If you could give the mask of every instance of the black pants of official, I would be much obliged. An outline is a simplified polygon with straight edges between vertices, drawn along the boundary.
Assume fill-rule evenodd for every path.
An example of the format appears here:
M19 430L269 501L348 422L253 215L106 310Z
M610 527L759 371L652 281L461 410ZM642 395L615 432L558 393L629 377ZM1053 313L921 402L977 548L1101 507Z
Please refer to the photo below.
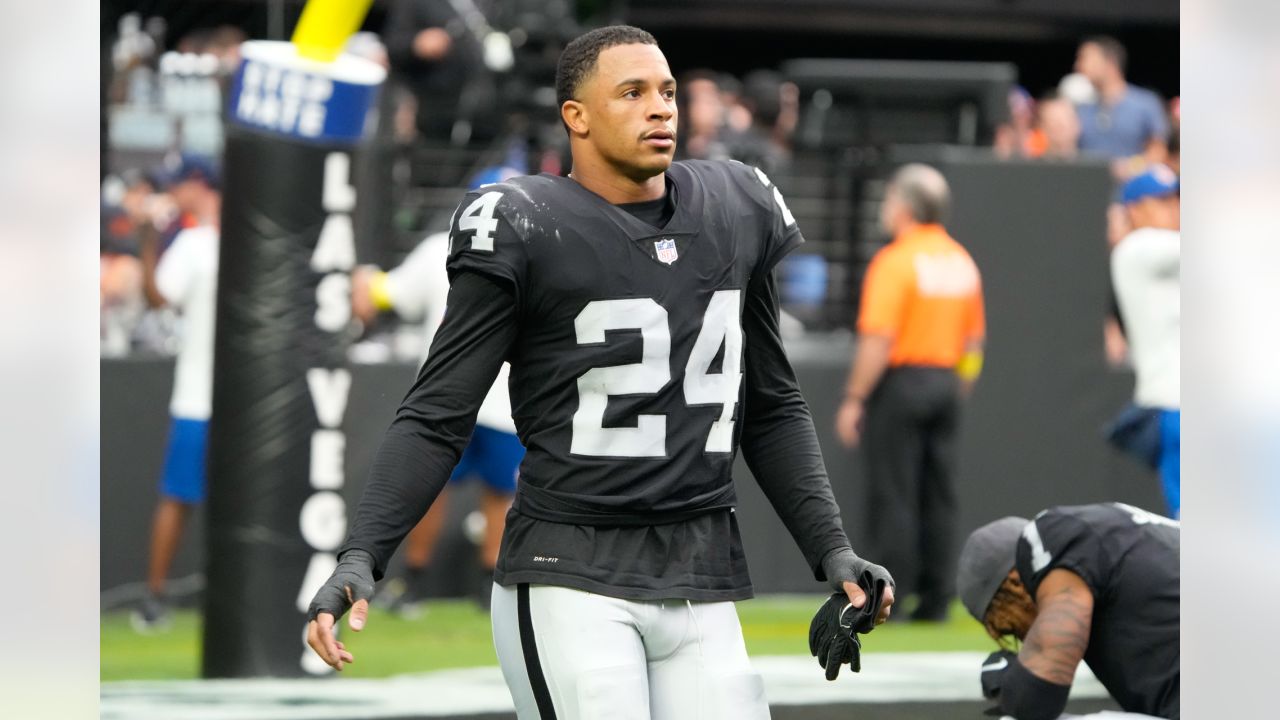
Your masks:
M869 482L868 527L879 551L873 559L887 568L895 577L898 599L916 592L920 600L917 616L931 619L942 615L954 593L954 572L957 514L955 472L959 407L959 382L953 369L906 366L889 369L867 402L863 446Z

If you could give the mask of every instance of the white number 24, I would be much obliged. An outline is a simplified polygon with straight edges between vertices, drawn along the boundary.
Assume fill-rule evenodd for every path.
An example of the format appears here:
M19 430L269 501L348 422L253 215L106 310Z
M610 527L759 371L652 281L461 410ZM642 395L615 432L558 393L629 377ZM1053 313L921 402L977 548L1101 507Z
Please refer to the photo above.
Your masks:
M603 422L609 395L657 394L670 380L670 334L667 310L649 297L592 301L574 319L578 345L604 344L606 331L628 329L641 331L643 352L639 363L590 369L578 378L579 407L573 418L571 454L616 457L664 457L666 453L666 415L638 414L635 427L605 428ZM734 423L732 419L740 388L743 335L739 319L740 289L715 291L711 299L685 369L683 387L686 403L691 406L720 405L720 416L712 424L705 446L705 452L731 452ZM708 372L722 343L725 349L720 373Z

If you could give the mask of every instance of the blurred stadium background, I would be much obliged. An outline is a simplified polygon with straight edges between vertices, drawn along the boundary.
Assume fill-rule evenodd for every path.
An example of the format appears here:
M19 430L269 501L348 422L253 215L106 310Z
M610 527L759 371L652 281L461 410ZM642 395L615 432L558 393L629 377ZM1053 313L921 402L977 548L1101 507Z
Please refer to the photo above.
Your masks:
M816 420L834 485L855 548L875 544L858 529L865 492L859 458L836 443L830 425L852 351L851 328L865 265L887 239L875 224L886 175L903 161L926 161L944 170L956 195L949 231L971 251L984 275L989 333L986 372L964 416L959 484L962 532L1003 514L1027 515L1049 505L1118 500L1158 510L1162 505L1155 479L1105 444L1100 429L1132 395L1132 372L1103 341L1109 300L1107 208L1119 177L1135 171L1106 157L1054 151L1036 103L1057 91L1074 98L1081 86L1069 78L1081 40L1105 32L1128 49L1127 79L1162 96L1176 134L1179 86L1178 3L1171 0L895 0L440 0L449 11L470 18L458 32L475 51L440 79L425 81L391 52L399 2L376 0L346 51L390 67L373 122L354 158L356 260L392 268L427 234L443 229L470 179L495 165L523 172L566 172L567 152L551 89L558 49L584 29L613 22L632 23L655 33L685 91L700 81L714 93L682 92L683 121L710 120L681 134L684 153L761 163L783 191L809 242L782 269L785 308L794 318L787 344ZM182 224L155 175L181 153L222 159L228 136L227 99L244 40L288 40L304 7L302 0L143 0L102 3L102 440L101 673L104 717L502 717L503 687L479 678L475 692L499 695L493 707L434 704L432 691L379 715L363 715L358 699L321 710L300 699L312 689L266 692L254 699L226 685L200 686L202 611L207 594L208 524L195 514L170 573L175 615L167 633L137 634L128 615L144 595L150 522L163 455L180 318L147 302L145 226L152 223L161 239ZM739 467L740 514L759 599L740 605L750 652L764 661L776 717L847 717L856 703L858 717L979 717L977 662L992 644L957 605L946 624L893 625L867 638L867 668L847 695L826 696L821 683L789 685L787 658L804 656L807 619L823 593L745 469ZM428 586L437 598L416 621L377 611L369 632L349 640L361 660L347 674L361 680L495 665L484 612L467 600L475 534L467 529L477 494L466 488L456 494ZM341 331L353 380L346 414L343 498L353 507L379 438L414 372L421 345L420 327L382 317ZM939 692L875 670L891 653L910 676L913 662L955 669L955 686ZM1075 709L1109 707L1100 687L1080 683ZM352 679L327 683L337 699Z

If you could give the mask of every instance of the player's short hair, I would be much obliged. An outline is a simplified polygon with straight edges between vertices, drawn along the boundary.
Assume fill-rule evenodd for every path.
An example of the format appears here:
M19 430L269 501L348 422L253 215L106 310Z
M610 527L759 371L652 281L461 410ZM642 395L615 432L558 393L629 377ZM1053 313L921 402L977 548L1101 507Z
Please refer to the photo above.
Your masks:
M1105 35L1087 37L1082 44L1092 44L1098 47L1104 57L1117 66L1122 74L1126 72L1127 64L1127 52L1122 44L1113 37Z
M945 180L937 170L929 166L917 163L913 163L904 166L895 172L891 181L892 188L899 198L907 207L912 217L916 222L924 224L943 223L949 211L950 203L950 191Z
M580 85L595 69L599 54L604 50L618 45L635 44L657 45L656 39L646 31L629 25L614 25L594 29L572 40L561 53L556 72L557 107L562 107L566 101L575 99Z

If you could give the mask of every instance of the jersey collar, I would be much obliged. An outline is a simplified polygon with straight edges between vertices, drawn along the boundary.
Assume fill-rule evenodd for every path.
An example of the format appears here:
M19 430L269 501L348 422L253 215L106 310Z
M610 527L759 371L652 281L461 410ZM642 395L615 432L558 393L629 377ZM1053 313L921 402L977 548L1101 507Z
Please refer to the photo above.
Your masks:
M603 214L633 241L680 236L696 236L701 220L705 194L701 182L683 163L674 162L665 174L673 186L674 212L664 228L658 228L642 221L571 179L564 178L585 201L600 208Z

